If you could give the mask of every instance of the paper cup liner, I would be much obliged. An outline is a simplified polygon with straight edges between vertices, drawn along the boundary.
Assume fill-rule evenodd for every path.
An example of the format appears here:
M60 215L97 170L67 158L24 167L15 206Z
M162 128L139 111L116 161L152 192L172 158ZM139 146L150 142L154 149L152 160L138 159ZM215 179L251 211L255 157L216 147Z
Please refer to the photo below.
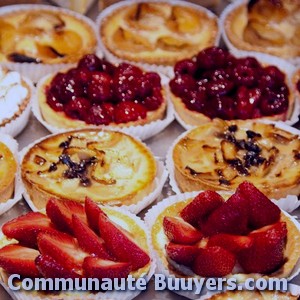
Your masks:
M157 219L160 214L171 206L177 203L182 202L195 197L200 193L198 192L186 192L169 197L164 199L156 205L151 207L146 214L144 220L149 229L152 245L157 266L156 274L162 274L169 278L179 278L167 269L159 254L157 252L153 246L152 235L152 229L155 224L157 224ZM207 294L209 291L205 288L201 291L200 295L196 295L194 291L173 291L178 294L186 297L190 299L200 299L198 298L205 295L207 296L211 294ZM291 280L300 273L300 260L299 258L296 264L287 279L289 281ZM290 219L292 223L296 226L298 230L300 236L300 225L295 219L295 218L282 210L280 212ZM191 274L186 277L202 278L195 274L188 268L181 266L187 269L189 274ZM231 274L230 277L234 277L240 282L239 274ZM257 279L263 277L259 274L250 274ZM218 192L222 195L228 195L227 197L232 193L226 192ZM242 278L241 282L246 280ZM162 242L164 240L161 238ZM163 248L164 246L160 247Z
M292 125L298 122L298 117L300 113L300 98L299 94L295 90L293 82L293 77L295 73L296 69L292 64L280 58L270 55L256 52L238 51L237 53L233 53L235 57L240 58L249 57L255 57L258 61L264 65L272 65L278 67L286 76L286 83L289 89L290 93L290 99L292 99L294 103L289 117L288 119L284 121L287 125ZM183 128L187 130L196 127L190 124L186 123L177 112L174 108L174 114L176 119ZM255 119L251 119L254 121L267 120L272 118L274 116L266 116L261 118Z
M93 293L86 291L87 292L75 291L70 291L62 292L59 294L39 294L35 291L14 291L10 290L8 286L0 279L0 283L4 288L14 299L23 300L55 300L59 299L68 300L79 300L83 299L90 300L116 300L121 299L126 300L130 300L136 297L141 292L137 290L133 291L112 291ZM150 236L149 229L141 219L137 216L120 207L109 207L109 209L119 212L129 217L146 233L147 239L148 252L151 259L151 264L149 270L146 274L141 274L140 278L141 277L145 277L147 284L155 272L156 266L156 262L153 256L153 250L152 245L150 240ZM5 237L1 231L0 235L0 239L3 239ZM8 242L8 244L12 242Z
M152 191L145 197L136 203L129 205L121 205L120 207L134 214L138 214L140 212L155 201L160 195L166 181L168 177L168 173L165 167L163 162L156 157L155 157L157 168L157 172L156 176L154 180L154 185ZM35 141L22 149L19 153L19 157L20 165L22 165L22 162L25 155L33 146L48 138L56 135L57 134L52 134L41 138ZM20 184L22 187L23 196L30 208L34 211L38 211L27 192L22 180L21 180ZM137 137L130 136L141 143L152 153L152 151L142 142ZM99 128L91 128L91 130L95 129L99 130ZM110 207L116 207L115 205ZM113 130L116 131L118 130Z
M226 45L231 52L236 55L237 54L244 51L232 43L227 35L225 27L225 23L228 15L234 10L238 7L244 4L248 5L248 0L237 0L232 3L225 7L225 8L222 12L219 20L220 22L222 39L223 39ZM291 63L291 64L298 65L300 64L300 57L296 57L292 58L285 60ZM260 52L256 50L252 51L248 52L251 53Z
M21 78L23 79L29 88L30 98L26 107L19 116L12 120L8 123L3 126L0 127L0 133L11 135L13 137L17 136L26 126L28 122L30 115L32 101L34 97L35 93L35 89L32 82L28 79L24 77Z
M173 159L173 151L176 144L189 133L193 129L191 129L178 136L170 147L167 152L166 161L166 167L169 174L169 183L174 193L178 194L182 193L176 181L175 176L175 169ZM288 195L285 197L280 199L272 200L273 202L283 210L288 212L292 212L300 206L300 201L296 195ZM267 120L260 120L259 123L274 124L278 128L285 130L293 134L300 136L300 130L299 130L288 125L283 122L275 122Z
M170 98L169 90L167 86L168 82L168 78L162 74L159 74L161 78L162 84L164 88L165 94L165 98L167 105L164 118L159 120L153 121L144 125L128 126L128 127L120 125L116 126L103 125L101 126L95 126L87 124L84 128L90 128L88 127L97 128L101 128L111 130L118 130L138 138L142 140L145 140L159 133L165 129L174 119L174 109L172 104ZM44 77L38 82L35 95L33 99L32 110L34 115L40 123L52 133L58 133L70 130L65 128L60 128L48 123L43 117L39 105L38 96L38 92L47 80L55 74L51 74ZM78 127L73 129L79 129Z
M60 71L60 70L72 67L76 65L77 61L65 63L57 63L53 64L45 63L38 64L32 63L22 63L6 61L1 61L0 64L5 67L11 70L17 71L23 75L29 78L34 82L38 82L38 80L47 74ZM38 11L43 9L57 13L64 13L72 16L79 20L83 23L89 26L94 33L95 40L96 38L96 32L95 23L89 18L78 13L74 11L63 8L48 5L36 4L21 4L15 5L5 6L0 8L0 17L5 14L10 13L22 11ZM97 52L97 45L95 45L95 49L91 49L91 52Z
M117 9L138 3L150 3L146 0L136 0L138 1L130 0L124 0L109 6L102 11L98 16L96 20L96 24L98 44L104 55L108 60L114 63L118 63L125 62L129 63L134 64L146 70L151 71L158 72L163 74L169 77L173 77L174 73L172 66L165 66L157 64L153 64L128 60L120 58L113 54L104 44L101 37L100 30L103 20ZM190 7L205 13L211 18L216 18L218 27L218 31L215 40L214 44L216 47L219 43L221 35L220 26L219 20L216 15L206 8L192 3L187 3L186 1L174 0L169 0L168 3L175 5L180 5L186 7ZM167 1L163 0L151 0L150 2L158 3Z
M0 142L4 143L10 150L13 154L18 166L17 167L17 171L15 176L14 193L11 199L10 199L3 203L0 203L0 215L6 212L7 211L20 200L22 199L22 194L23 190L21 182L20 170L18 156L18 145L17 141L10 136L5 134L0 133Z

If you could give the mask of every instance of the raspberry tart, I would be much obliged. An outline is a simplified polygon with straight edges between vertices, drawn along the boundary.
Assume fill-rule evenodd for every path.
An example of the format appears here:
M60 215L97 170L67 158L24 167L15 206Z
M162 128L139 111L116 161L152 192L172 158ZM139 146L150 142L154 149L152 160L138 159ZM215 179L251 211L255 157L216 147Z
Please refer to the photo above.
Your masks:
M247 180L253 183L270 198L279 199L288 195L300 195L299 177L300 163L299 157L300 147L299 131L285 125L281 130L278 124L268 124L249 121L224 121L216 118L214 121L195 128L180 136L175 145L170 148L167 162L167 166L171 175L171 183L174 189L178 189L183 192L209 189L229 191L236 189L242 181Z
M157 73L151 72L146 72L135 66L125 63L115 66L105 60L101 59L94 55L90 54L81 58L76 68L73 68L64 73L59 73L42 80L38 87L37 96L42 117L47 123L56 128L81 128L91 126L100 126L127 127L147 124L164 118L166 109L166 93L161 84L161 78Z
M291 279L298 271L294 269L300 257L300 239L299 224L290 216L282 211L252 184L248 182L244 182L238 186L234 194L226 195L226 200L217 192L208 190L203 192L180 194L164 200L151 209L146 215L145 220L151 229L151 238L155 253L157 257L158 272L166 275L184 278L197 277L234 277L240 282L244 282L248 278L274 277Z
M300 4L298 0L278 1L265 0L247 1L242 0L230 5L223 13L221 17L224 29L223 34L225 41L230 48L234 48L239 50L254 51L266 53L286 59L299 59L300 53L300 23L299 18L300 8Z
M49 136L33 144L23 152L24 156L21 163L21 175L25 189L36 210L44 208L49 197L53 197L83 202L87 195L98 203L118 206L136 204L153 191L156 187L155 181L157 174L156 162L152 154L144 144L128 135L120 132L97 130L84 130L72 131Z
M212 47L199 52L194 58L177 62L174 68L175 77L170 82L172 100L180 122L187 125L184 127L199 125L215 118L221 118L226 120L239 119L254 119L287 120L291 118L294 107L294 95L289 86L288 76L275 66L262 64L254 57L234 57L229 51L216 47ZM282 70L288 69L293 67L283 61L278 59L276 64L281 65Z
M120 209L104 207L100 209L95 202L86 197L84 205L77 202L52 199L47 202L46 209L46 214L39 212L30 212L7 222L2 227L2 231L0 255L0 267L1 281L6 285L9 274L18 274L23 278L68 278L72 279L79 278L117 279L126 278L131 274L135 279L145 275L148 281L153 273L153 269L147 230L142 221L137 217ZM21 294L42 299L81 299L89 296L94 292L64 291L51 293L51 291L41 292L33 290L29 292L21 289ZM113 292L102 293L96 290L92 299L117 299ZM123 294L128 296L128 291Z
M122 1L122 2L111 6L104 10L100 15L97 20L99 40L108 56L118 60L127 60L133 62L145 64L152 64L164 66L173 66L177 60L190 57L205 48L217 44L219 36L217 17L206 9L199 6L187 3L184 1Z

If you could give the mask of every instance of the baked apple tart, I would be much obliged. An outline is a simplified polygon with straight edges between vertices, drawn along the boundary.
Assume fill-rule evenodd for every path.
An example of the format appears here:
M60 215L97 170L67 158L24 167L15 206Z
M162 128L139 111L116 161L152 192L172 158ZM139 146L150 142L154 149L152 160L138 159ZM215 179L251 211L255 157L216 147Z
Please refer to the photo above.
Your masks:
M26 190L35 207L39 209L44 208L49 197L55 197L61 199L66 199L83 202L87 195L98 203L120 206L134 204L141 200L153 190L156 176L156 163L152 154L142 143L121 132L94 130L89 130L73 131L50 136L32 146L25 154L21 163L21 175Z
M300 3L296 0L280 0L276 1L268 0L254 0L249 1L240 1L227 8L227 12L222 16L224 20L224 35L235 48L242 50L262 52L288 59L294 59L300 56Z
M91 22L85 17L70 11L63 9L57 9L50 6L37 6L35 7L23 5L17 6L6 7L0 10L1 19L0 24L0 61L5 62L31 63L40 64L75 63L82 55L94 52L96 48L97 43L93 26Z
M167 103L165 90L161 84L161 78L157 73L151 72L145 72L141 69L130 64L122 63L117 66L111 64L107 61L99 58L96 55L90 54L81 58L76 68L73 68L64 73L60 72L52 76L49 76L38 85L37 96L42 117L49 124L57 128L79 128L86 127L90 125L105 125L121 127L126 127L146 124L164 118Z
M171 150L172 162L169 168L173 169L176 182L181 191L195 191L207 189L228 191L236 188L242 181L247 180L253 183L264 193L269 197L277 199L289 195L300 195L300 155L300 140L298 135L279 128L274 125L248 121L223 121L216 118L214 121L200 126L184 134Z
M171 2L163 1L156 2L152 1L122 1L121 4L114 5L103 11L98 19L100 40L104 47L117 58L125 60L143 63L162 65L174 65L177 60L190 57L205 48L216 44L218 37L218 24L217 17L205 9L198 6L177 1L173 5Z

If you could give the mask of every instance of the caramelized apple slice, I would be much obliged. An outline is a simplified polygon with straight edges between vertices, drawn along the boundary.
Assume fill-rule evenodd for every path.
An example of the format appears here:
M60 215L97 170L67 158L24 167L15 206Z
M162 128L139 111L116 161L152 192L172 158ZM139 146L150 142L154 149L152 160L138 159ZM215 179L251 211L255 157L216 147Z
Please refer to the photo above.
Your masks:
M16 31L14 26L2 20L0 20L0 48L2 53L7 54L12 53L15 49Z
M82 44L82 40L80 36L80 35L73 31L69 30L63 30L65 31L60 31L55 33L53 37L53 41L52 46L57 52L63 55L66 55L76 53L81 50Z
M182 7L175 6L173 9L173 15L176 19L177 25L178 23L178 28L179 32L186 33L194 33L199 31L200 29L200 22L201 22L198 15L190 9L186 9Z

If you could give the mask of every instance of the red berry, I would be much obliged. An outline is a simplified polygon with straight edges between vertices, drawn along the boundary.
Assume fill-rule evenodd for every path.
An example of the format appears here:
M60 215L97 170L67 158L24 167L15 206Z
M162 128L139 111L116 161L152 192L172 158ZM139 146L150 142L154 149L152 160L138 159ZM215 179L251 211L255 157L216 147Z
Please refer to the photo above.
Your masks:
M90 110L86 119L86 122L89 124L100 125L107 125L113 121L113 115L107 110L105 108L102 104L96 104L98 105L93 105L90 109Z
M263 96L260 105L261 112L265 115L269 116L272 115L283 113L287 111L289 103L287 97L279 93L276 93L271 91L267 91Z
M88 54L84 56L83 56L78 63L78 68L88 69L90 71L94 71L101 70L101 60L94 54Z
M234 86L233 82L229 80L225 79L218 79L220 80L212 81L207 83L207 94L211 96L220 96L228 94L233 88Z
M211 99L212 104L211 104L214 109L215 113L215 117L219 117L219 118L227 120L231 120L235 118L236 113L236 109L234 99L231 97L226 96L222 96L220 97L216 97Z
M46 94L46 101L47 103L53 110L58 111L63 111L64 107L62 103L58 101L59 100L55 97L53 91L52 93L50 89L47 89Z
M261 91L259 88L249 89L244 86L240 86L237 92L237 100L236 98L237 104L237 115L239 119L248 119L252 118L254 111L254 110L258 105L260 101L261 97Z
M230 60L229 59L231 56L229 52L228 51L218 47L211 47L206 49L205 49L198 54L197 56L197 60L198 68L205 70L206 70L223 67L227 66L227 65Z
M146 118L147 112L147 111L141 104L133 102L128 101L124 101L117 104L114 111L114 118L116 123L126 123L128 122Z
M89 99L90 99L95 102L103 102L107 101L112 98L113 93L112 90L112 81L111 77L107 74L103 72L100 72L96 71L91 73L90 77L90 81L88 85L87 91Z
M163 101L163 97L161 92L161 88L154 88L152 91L152 95L147 97L142 101L143 105L147 108L147 110L151 111L155 110L159 108Z
M197 64L191 59L186 59L179 61L175 64L174 69L175 75L182 75L186 74L189 75L194 76L197 70Z
M66 104L65 103L64 110L67 116L73 119L86 120L87 116L88 116L90 107L91 105L89 101L85 98L79 98L79 97L73 99Z
M261 68L261 66L259 62L258 62L256 58L252 57L244 57L246 58L242 58L236 59L235 65L238 66L238 65L243 66L244 66L257 69Z
M102 61L101 59L101 66L99 70L104 72L110 75L111 76L113 76L116 69L116 67L114 65L103 59Z
M193 91L192 89L183 99L183 100L188 109L199 112L204 112L205 108L205 107L207 104L207 99L205 91L200 90Z
M189 75L177 75L176 77L171 80L169 84L172 92L177 96L179 97L183 97L188 94L191 90L196 90L197 88L197 84L194 78Z
M238 85L243 85L249 87L250 87L254 86L257 81L257 70L251 67L250 67L243 65L238 64L234 69L233 71L234 77L234 82Z

